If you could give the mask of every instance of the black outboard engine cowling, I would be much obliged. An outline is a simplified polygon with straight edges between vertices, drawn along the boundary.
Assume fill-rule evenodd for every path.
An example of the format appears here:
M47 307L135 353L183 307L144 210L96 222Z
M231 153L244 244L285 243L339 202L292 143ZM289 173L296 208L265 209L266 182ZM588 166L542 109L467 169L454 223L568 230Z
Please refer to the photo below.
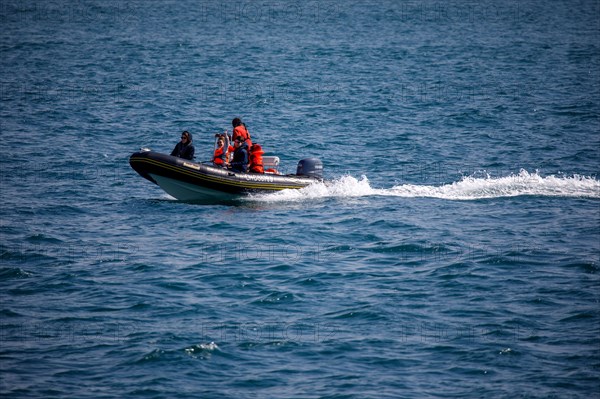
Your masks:
M296 174L298 176L306 176L315 178L319 179L323 179L323 164L320 159L316 158L306 158L308 159L303 159L299 161Z

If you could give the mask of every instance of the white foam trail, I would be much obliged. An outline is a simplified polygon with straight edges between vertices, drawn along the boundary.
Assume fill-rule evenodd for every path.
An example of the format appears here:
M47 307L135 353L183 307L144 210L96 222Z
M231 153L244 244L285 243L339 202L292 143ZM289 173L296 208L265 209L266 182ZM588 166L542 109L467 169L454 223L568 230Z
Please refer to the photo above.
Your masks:
M518 175L496 178L483 178L465 177L461 181L437 187L433 186L403 185L394 187L390 190L396 195L408 197L430 197L457 200L468 200L519 196L524 195L544 196L577 197L600 198L600 182L594 178L576 175L569 177L557 177L553 175L544 178L537 173L531 174L522 169Z
M271 194L252 196L253 200L269 202L300 201L319 198L340 197L390 196L414 198L419 197L437 198L452 200L471 200L529 195L540 196L600 198L600 182L593 177L575 175L570 177L562 176L558 177L553 175L545 177L540 176L537 172L533 174L521 169L520 174L497 178L488 177L484 178L465 177L460 181L439 186L406 184L394 186L388 189L377 189L371 187L366 176L357 179L351 176L345 176L328 183L317 183L299 190L286 190Z

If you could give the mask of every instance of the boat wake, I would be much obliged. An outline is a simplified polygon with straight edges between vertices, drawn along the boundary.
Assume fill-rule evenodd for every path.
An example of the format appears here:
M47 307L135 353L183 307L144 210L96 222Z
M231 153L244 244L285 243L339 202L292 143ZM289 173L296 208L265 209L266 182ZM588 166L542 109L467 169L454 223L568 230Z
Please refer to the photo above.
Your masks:
M268 202L302 201L308 199L335 197L396 196L394 197L418 198L418 197L454 200L474 200L528 195L537 196L600 198L600 182L596 178L578 175L568 176L552 176L542 177L537 172L530 173L522 169L519 174L496 178L489 177L483 178L469 176L453 183L436 186L432 185L424 185L404 184L382 189L371 187L367 176L362 176L360 180L348 175L326 183L316 183L299 190L285 190L276 193L252 196L252 200Z

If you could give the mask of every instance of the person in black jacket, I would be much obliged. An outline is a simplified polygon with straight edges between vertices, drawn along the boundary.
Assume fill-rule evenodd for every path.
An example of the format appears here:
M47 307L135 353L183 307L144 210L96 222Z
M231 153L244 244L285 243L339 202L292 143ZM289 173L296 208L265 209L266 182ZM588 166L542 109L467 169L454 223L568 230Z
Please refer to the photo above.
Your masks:
M192 135L188 131L184 131L181 136L181 140L175 147L171 153L171 156L174 156L186 159L191 160L193 159L195 150L192 141Z
M238 172L247 172L248 160L248 148L243 137L238 136L235 140L234 145L235 151L234 149L233 158L230 164L233 171Z

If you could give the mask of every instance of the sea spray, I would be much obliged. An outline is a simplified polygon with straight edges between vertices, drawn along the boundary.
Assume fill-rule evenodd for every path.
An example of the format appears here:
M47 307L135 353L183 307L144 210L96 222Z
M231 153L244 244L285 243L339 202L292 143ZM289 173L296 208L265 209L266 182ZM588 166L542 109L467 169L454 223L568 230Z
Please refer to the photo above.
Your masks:
M368 179L364 174L359 180L352 176L343 176L332 181L316 183L299 190L285 190L272 194L251 196L252 200L269 202L302 201L308 199L329 198L333 197L343 198L373 196L393 196L411 198L421 197L454 200L474 200L492 198L510 197L526 195L542 196L600 198L600 181L593 177L576 175L570 176L558 176L552 175L544 177L537 172L531 173L523 169L517 174L495 178L488 176L484 178L469 176L464 177L459 181L438 186L428 185L400 184L389 188L372 188Z

